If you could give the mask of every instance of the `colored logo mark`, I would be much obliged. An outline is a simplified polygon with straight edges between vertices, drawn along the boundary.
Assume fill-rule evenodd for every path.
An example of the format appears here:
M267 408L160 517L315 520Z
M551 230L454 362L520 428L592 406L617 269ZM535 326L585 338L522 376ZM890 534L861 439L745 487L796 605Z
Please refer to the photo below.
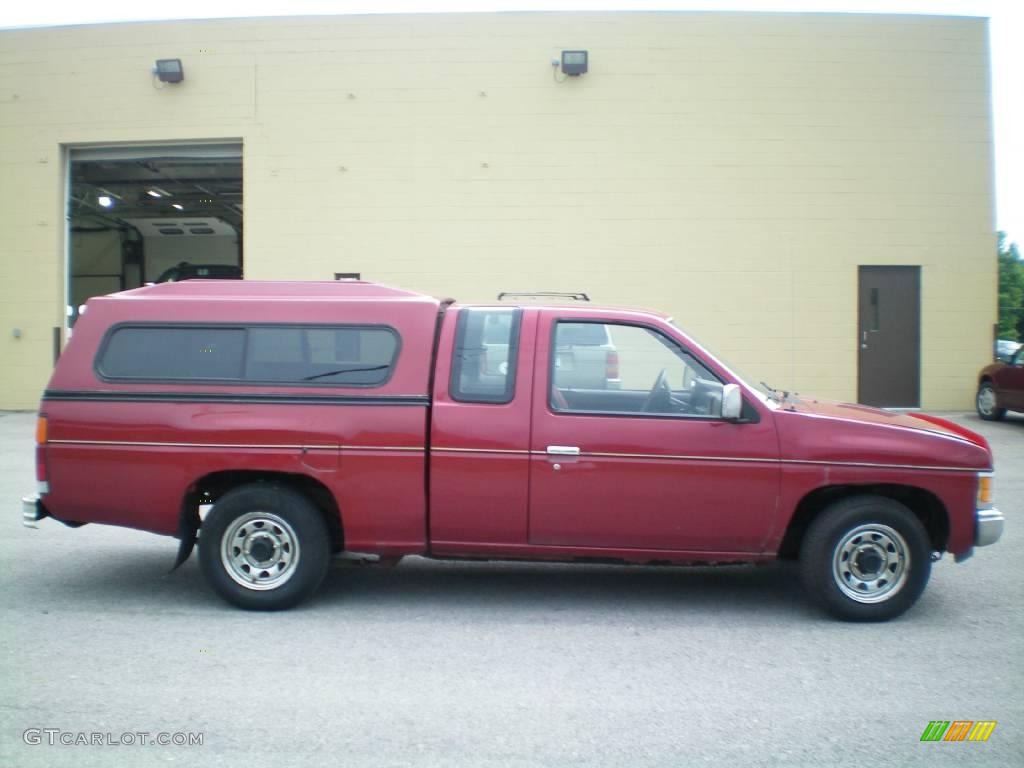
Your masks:
M995 728L997 721L930 721L919 741L987 741Z

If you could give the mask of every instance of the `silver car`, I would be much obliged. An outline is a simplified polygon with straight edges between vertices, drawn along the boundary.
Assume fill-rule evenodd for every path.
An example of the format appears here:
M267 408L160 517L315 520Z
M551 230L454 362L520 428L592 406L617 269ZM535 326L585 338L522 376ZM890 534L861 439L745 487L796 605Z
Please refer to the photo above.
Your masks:
M555 361L554 384L558 389L618 389L622 386L619 371L619 354L613 343L607 326L601 323L567 323L557 325L555 341L556 357Z
M618 389L622 386L619 374L619 356L610 336L607 326L601 323L568 323L558 325L556 340L555 386L560 389ZM504 375L507 369L509 328L513 316L509 315L491 315L484 329L482 339L485 355L483 376Z

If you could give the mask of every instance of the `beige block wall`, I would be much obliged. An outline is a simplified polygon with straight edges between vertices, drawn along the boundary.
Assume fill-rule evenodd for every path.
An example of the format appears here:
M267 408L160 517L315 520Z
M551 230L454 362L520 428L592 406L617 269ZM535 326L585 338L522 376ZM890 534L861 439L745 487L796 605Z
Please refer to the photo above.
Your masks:
M858 264L922 265L922 401L930 409L969 408L977 369L989 359L996 290L987 28L982 19L914 16L675 13L562 13L429 16L369 16L132 24L0 32L0 371L0 408L33 408L49 373L51 329L62 320L64 146L241 138L244 145L245 265L250 278L329 279L336 270L463 300L492 299L500 289L586 290L597 302L651 306L664 310L740 366L779 386L841 399L856 398ZM589 74L554 83L550 59L566 47L590 50ZM186 81L154 90L148 72L155 58L182 57Z

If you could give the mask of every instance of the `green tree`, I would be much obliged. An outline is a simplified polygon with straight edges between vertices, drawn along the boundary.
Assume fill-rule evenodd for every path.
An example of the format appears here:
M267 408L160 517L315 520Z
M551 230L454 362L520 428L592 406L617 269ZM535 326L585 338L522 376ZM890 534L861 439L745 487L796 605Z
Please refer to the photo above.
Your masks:
M998 232L998 257L999 289L998 295L999 311L998 338L1016 340L1024 337L1024 264L1021 260L1017 245L1013 243L1008 243L1005 232Z

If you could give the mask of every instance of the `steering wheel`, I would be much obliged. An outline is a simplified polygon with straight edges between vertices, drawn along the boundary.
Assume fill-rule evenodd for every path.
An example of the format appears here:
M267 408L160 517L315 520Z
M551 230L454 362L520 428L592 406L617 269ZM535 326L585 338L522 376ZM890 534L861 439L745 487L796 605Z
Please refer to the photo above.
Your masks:
M668 370L662 367L652 387L647 396L642 409L643 412L658 412L663 413L670 412L673 404L673 398L671 388L668 381Z

